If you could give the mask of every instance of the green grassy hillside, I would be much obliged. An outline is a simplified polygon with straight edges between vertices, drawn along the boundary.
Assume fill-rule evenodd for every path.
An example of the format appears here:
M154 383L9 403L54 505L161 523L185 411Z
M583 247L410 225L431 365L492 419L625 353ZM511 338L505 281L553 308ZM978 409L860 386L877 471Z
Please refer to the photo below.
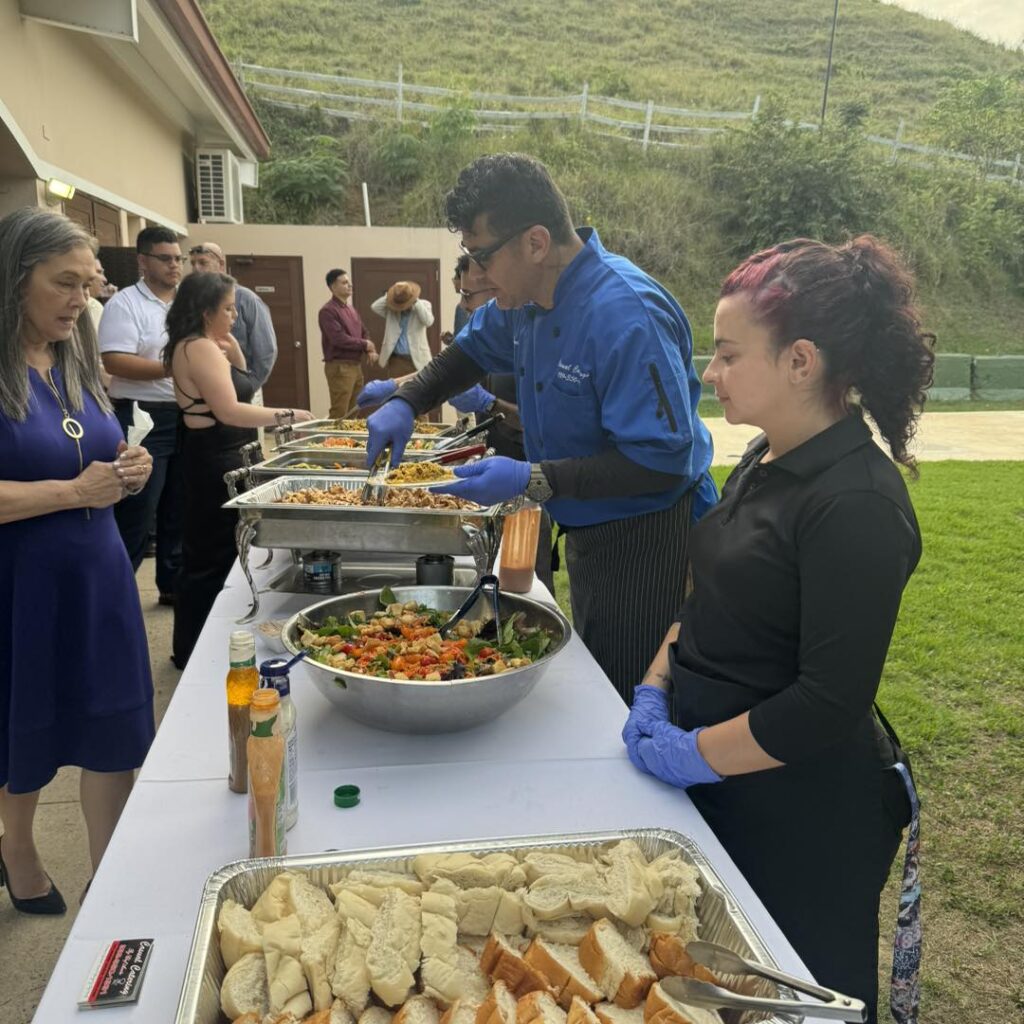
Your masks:
M584 0L495 0L481 5L445 0L202 0L201 7L230 58L277 66L393 80L400 60L408 82L530 94L577 90L585 79L593 92L681 106L749 110L756 95L778 94L796 116L814 120L819 112L832 6L828 0ZM872 0L844 0L841 6L829 103L867 103L871 127L892 135L901 117L908 120L908 132L952 77L1024 69L1024 54L1003 49L955 28Z
M847 150L842 138L817 144L812 137L767 140L776 153L768 176L759 146L719 137L710 149L640 153L640 148L567 127L535 125L503 133L475 134L466 111L455 108L425 129L379 122L343 123L256 103L279 162L295 157L283 190L308 193L315 175L325 198L298 207L274 200L272 164L259 193L245 193L248 220L355 223L363 220L359 182L369 181L375 224L441 224L440 200L461 166L482 152L513 148L530 152L547 162L569 198L575 220L595 224L607 244L637 261L676 293L693 320L698 348L708 350L717 283L750 248L799 233L836 241L867 230L881 235L902 249L918 273L925 321L938 334L940 351L981 353L1024 352L1024 188L987 185L972 175L891 165L876 146ZM818 120L832 5L828 0L632 0L613 4L596 0L525 0L469 5L446 0L201 0L202 8L229 58L250 63L393 80L401 60L407 83L533 95L576 92L585 80L593 93L705 109L749 109L759 94L765 106L795 120ZM1024 53L1004 49L947 25L872 0L842 0L829 105L831 125L856 106L865 130L891 136L904 118L906 139L925 138L927 113L945 88L961 77L1024 74ZM748 230L756 219L771 230Z

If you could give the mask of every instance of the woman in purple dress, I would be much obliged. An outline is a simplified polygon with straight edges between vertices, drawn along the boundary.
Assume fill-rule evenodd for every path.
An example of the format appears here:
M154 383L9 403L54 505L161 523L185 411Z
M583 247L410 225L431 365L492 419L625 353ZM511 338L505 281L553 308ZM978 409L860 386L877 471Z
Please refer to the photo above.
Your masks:
M44 869L34 842L33 824L40 791L64 765L81 766L81 801L95 871L154 735L153 694L145 630L134 576L114 521L113 505L146 484L152 460L143 447L128 447L103 389L90 318L82 314L95 268L95 243L82 228L60 214L25 208L0 219L0 581L0 821L0 884L5 884L16 910L34 914L63 914L66 904Z

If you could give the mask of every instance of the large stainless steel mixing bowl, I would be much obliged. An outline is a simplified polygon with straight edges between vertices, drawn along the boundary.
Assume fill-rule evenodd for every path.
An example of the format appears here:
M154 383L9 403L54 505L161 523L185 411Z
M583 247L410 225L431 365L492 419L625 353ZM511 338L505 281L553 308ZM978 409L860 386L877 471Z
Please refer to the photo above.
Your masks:
M357 721L384 730L405 733L441 733L467 729L493 719L526 697L542 674L567 644L572 632L568 620L556 609L519 595L501 593L501 618L517 612L525 613L525 626L540 626L552 633L552 644L538 662L494 676L441 682L387 680L361 675L306 660L316 684L325 697ZM289 619L281 633L285 646L294 655L301 650L302 623L319 623L331 615L342 618L359 609L368 615L380 609L379 589L331 598L313 605ZM413 601L444 611L456 611L469 594L472 588L415 586L393 588L396 600L404 603ZM488 618L486 602L482 599L470 610L469 618Z

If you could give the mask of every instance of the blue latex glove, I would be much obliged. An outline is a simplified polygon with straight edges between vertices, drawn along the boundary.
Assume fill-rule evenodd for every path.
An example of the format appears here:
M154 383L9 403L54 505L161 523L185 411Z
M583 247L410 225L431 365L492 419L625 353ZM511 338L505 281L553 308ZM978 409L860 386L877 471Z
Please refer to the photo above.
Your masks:
M458 411L464 413L484 413L495 400L495 396L478 384L467 390L448 399L449 403Z
M506 457L496 456L453 468L458 481L429 488L436 493L446 493L487 506L508 500L524 493L529 483L531 470L530 463Z
M637 753L637 745L641 738L650 736L656 723L669 721L669 697L666 692L655 686L641 684L635 688L633 703L621 735L632 763L641 770L646 771L646 767L640 762Z
M702 728L688 731L680 729L667 722L654 723L651 735L640 739L637 745L638 766L663 781L684 789L693 785L722 782L722 778L708 764L698 750L697 738Z
M378 405L388 400L397 390L397 382L390 380L375 380L368 383L358 394L356 400L357 405L361 408Z
M367 466L370 467L386 444L392 443L391 467L396 467L400 463L414 426L414 411L411 405L403 399L397 398L389 401L367 419L368 434L367 449Z

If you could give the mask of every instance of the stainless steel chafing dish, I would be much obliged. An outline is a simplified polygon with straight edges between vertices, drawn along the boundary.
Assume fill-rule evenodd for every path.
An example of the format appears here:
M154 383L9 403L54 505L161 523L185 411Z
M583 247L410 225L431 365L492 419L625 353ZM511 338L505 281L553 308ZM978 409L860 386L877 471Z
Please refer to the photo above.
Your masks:
M337 474L330 477L305 475L281 476L263 483L254 482L248 467L224 475L231 498L223 507L239 511L236 539L239 560L253 596L253 606L241 622L251 621L259 610L259 592L251 573L250 556L252 547L301 551L335 551L355 557L380 552L412 561L422 554L472 555L478 575L490 571L497 556L505 515L516 510L518 502L471 510L289 504L278 502L288 493L312 487L339 486L355 491L365 484L365 475ZM252 489L240 492L249 483Z
M314 884L324 887L341 879L353 868L409 872L414 857L422 854L510 852L519 856L540 850L564 853L584 859L621 840L633 839L649 860L673 849L697 869L701 891L697 906L701 937L735 951L747 959L771 967L779 967L761 937L700 848L688 837L670 830L653 828L590 833L469 840L457 843L312 854L260 860L240 860L225 866L210 876L203 892L174 1024L221 1024L219 989L226 972L217 937L216 920L224 901L230 899L250 908L280 871L304 871ZM723 980L740 983L749 995L793 998L793 991L764 979L750 980L724 975ZM793 1024L804 1017L725 1011L722 1019L741 1024L760 1020L768 1024Z
M347 436L367 436L367 428L351 429L341 429L335 425L340 422L338 418L323 418L299 423L293 423L289 425L291 430L296 434L303 434L322 433ZM438 423L431 425L431 429L420 431L421 436L437 437L455 431L455 425ZM426 421L420 420L416 424L421 424Z
M279 451L269 459L263 459L262 451L256 443L246 446L241 450L245 466L249 470L248 477L253 481L262 481L285 475L297 475L335 477L339 475L365 477L368 472L365 465L366 455L364 450L329 449L289 450Z
M367 435L333 433L335 434L320 433L296 436L288 440L283 440L284 435L278 434L277 451L329 452L336 455L343 454L353 458L364 467L367 455L365 444ZM445 447L442 443L446 439L413 434L402 458L407 462L426 458L436 454ZM323 443L329 439L335 439L349 437L360 442L360 446L355 448L341 447L324 447ZM428 446L417 448L412 446L416 441Z

